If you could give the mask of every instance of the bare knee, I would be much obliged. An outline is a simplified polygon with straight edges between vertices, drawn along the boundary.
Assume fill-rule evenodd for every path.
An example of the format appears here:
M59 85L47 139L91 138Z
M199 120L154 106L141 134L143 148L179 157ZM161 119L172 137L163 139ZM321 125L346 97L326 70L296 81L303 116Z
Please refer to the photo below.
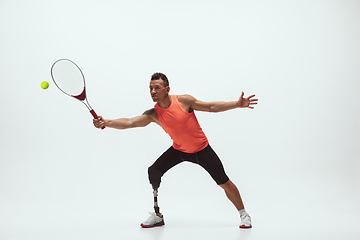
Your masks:
M234 185L229 179L226 183L218 185L225 190L225 191L231 189Z

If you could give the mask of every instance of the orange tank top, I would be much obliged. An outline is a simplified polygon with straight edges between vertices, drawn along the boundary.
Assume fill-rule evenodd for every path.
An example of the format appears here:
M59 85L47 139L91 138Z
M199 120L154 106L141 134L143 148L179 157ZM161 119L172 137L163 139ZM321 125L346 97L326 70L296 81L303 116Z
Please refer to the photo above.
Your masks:
M176 95L170 95L171 100L171 104L168 108L162 109L156 102L155 107L161 127L168 133L173 141L173 147L177 150L188 153L194 153L199 151L205 148L208 144L208 140L206 136L202 130L193 111L190 113L186 112L182 107L179 102Z

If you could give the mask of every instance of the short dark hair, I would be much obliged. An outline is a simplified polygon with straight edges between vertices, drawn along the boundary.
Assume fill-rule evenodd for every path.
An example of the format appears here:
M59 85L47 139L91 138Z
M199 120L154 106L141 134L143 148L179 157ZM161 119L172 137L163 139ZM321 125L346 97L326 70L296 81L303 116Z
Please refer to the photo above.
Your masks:
M157 72L158 73L154 73L151 77L151 80L159 80L159 79L163 80L163 82L165 87L169 86L169 82L165 74Z

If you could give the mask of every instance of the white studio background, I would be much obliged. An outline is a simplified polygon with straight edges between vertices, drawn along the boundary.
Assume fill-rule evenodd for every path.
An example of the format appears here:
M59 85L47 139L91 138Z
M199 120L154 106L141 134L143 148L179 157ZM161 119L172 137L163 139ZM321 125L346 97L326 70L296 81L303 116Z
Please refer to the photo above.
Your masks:
M0 0L0 108L1 112L0 137L0 240L27 239L219 239L359 239L359 191L360 53L360 2L347 0L329 1L314 0L308 1L186 1L36 0ZM154 106L148 91L149 77L156 71L164 72L169 78L172 94L190 94L203 101L236 100L244 90L245 95L256 94L259 103L255 110L241 109L215 114L198 112L197 116L213 147L223 161L227 173L240 189L247 209L252 216L254 228L249 231L238 230L239 216L222 191L201 168L189 163L182 164L165 174L159 194L159 202L167 224L164 228L145 231L138 226L152 209L152 191L147 179L147 167L172 144L170 139L155 123L145 128L120 131L112 129L98 130L93 127L91 116L81 103L62 94L51 81L50 67L58 58L70 58L80 66L85 74L89 101L98 114L108 118L133 117ZM44 91L39 86L42 81L50 82L50 88Z

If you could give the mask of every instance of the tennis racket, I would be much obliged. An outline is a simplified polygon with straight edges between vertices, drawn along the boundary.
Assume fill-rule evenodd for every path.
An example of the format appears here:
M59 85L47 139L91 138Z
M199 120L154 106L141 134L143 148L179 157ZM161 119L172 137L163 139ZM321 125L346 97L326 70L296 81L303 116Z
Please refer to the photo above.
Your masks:
M96 119L99 117L91 107L86 97L86 91L85 78L80 68L72 61L68 59L60 59L53 64L51 68L51 75L53 80L55 84L61 91L67 95L79 100L86 106L94 118ZM103 129L106 127L104 126L101 128Z

